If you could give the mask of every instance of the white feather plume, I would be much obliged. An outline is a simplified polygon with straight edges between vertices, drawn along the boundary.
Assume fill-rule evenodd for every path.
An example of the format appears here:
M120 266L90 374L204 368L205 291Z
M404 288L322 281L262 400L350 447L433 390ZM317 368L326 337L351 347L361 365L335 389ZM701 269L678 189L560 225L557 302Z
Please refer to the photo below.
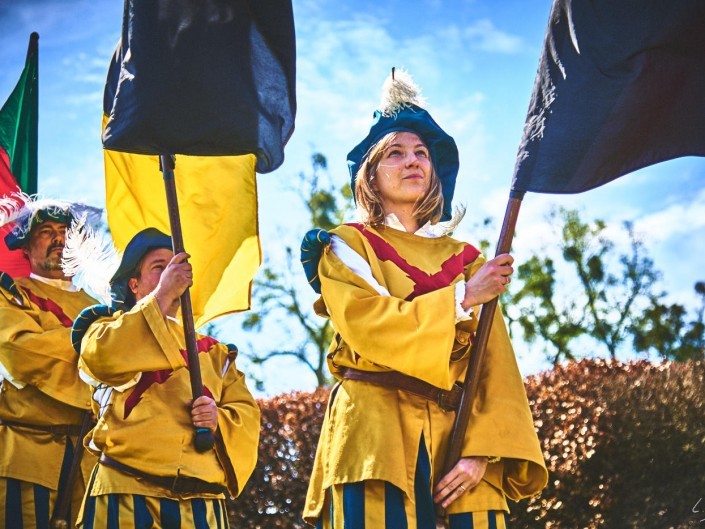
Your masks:
M395 117L402 109L407 108L412 104L422 107L425 105L425 101L421 96L421 90L414 82L410 74L405 69L393 69L392 73L385 81L382 88L382 97L379 110L385 117Z
M32 200L32 197L24 192L19 191L8 195L0 197L0 226L3 226L8 223L12 222L21 216L25 212L26 204Z
M463 219L466 212L466 207L462 203L454 208L451 219L447 221L431 225L426 228L428 232L434 234L434 236L439 237L445 235L450 235L457 227Z
M75 285L85 290L107 305L111 304L110 280L119 267L120 261L120 256L107 233L95 231L87 222L87 217L84 213L80 218L74 220L66 235L62 264L63 271L67 276L71 276Z
M21 191L0 197L0 227L4 226L9 223L15 223L11 230L17 237L22 237L31 229L33 220L38 212L44 210L60 210L69 212L74 219L86 215L86 224L94 226L98 224L103 210L81 203L74 203L63 200L48 198L43 198L38 195L30 195Z

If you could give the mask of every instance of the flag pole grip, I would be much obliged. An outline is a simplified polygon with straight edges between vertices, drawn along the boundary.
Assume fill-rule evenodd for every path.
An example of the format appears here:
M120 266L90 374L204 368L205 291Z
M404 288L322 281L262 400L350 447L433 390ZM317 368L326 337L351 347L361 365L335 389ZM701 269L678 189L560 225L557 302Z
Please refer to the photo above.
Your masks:
M495 312L498 305L498 298L496 297L482 305L478 327L469 357L469 364L463 384L463 391L460 403L451 433L449 445L444 462L442 476L447 475L461 458L465 436L470 419L473 403L477 394L481 370L485 359L488 341ZM512 193L507 204L505 215L497 246L495 256L509 252L511 247L523 194ZM446 517L445 510L439 505L437 509L437 517L440 521Z
M204 394L198 354L195 327L190 292L188 287L180 297L184 333L186 345L192 395L194 401ZM173 249L175 255L185 251L177 196L174 176L175 162L173 155L160 155L160 163L164 179ZM205 452L213 448L215 441L213 433L207 428L196 428L194 443L197 452Z

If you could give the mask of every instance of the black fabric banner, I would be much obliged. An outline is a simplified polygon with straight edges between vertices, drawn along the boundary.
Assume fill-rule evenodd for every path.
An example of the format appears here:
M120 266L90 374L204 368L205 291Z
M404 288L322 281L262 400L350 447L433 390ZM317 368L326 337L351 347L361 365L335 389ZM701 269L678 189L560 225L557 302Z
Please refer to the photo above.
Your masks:
M553 6L512 183L512 192L577 193L594 188L635 170L662 161L688 155L705 156L705 0L555 0Z
M109 72L105 90L104 109L109 119L102 135L105 149L141 154L177 154L210 156L257 154L257 172L265 173L276 169L283 161L283 149L293 130L296 107L295 90L295 38L291 0L126 0L121 44L118 48Z

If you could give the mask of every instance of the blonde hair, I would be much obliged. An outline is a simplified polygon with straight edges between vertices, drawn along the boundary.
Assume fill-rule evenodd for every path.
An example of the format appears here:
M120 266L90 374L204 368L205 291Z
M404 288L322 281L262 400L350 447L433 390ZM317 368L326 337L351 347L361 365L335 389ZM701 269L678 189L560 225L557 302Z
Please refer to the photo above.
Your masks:
M355 178L355 199L359 210L363 212L365 217L363 220L366 225L383 225L387 214L384 210L381 197L374 187L374 183L377 177L377 168L386 149L393 143L400 131L396 131L387 134L371 147L361 164ZM413 215L415 220L422 226L429 222L433 224L438 223L442 215L444 202L441 184L431 160L431 170L429 191L414 206Z

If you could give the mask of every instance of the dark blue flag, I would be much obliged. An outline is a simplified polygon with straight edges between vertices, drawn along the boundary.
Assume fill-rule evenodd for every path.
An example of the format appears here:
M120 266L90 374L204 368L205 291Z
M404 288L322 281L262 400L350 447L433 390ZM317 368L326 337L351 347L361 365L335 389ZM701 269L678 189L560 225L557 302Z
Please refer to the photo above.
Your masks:
M512 192L576 193L594 188L635 170L662 161L688 155L705 156L705 0L554 0L552 11L518 156L512 186Z
M252 153L257 154L257 171L263 173L275 170L283 161L283 148L293 131L296 106L295 93L295 38L291 0L126 0L121 44L122 48L116 56L118 62L112 70L105 94L113 98L106 106L109 118L102 135L105 149L140 154L179 154L201 156L225 156Z

